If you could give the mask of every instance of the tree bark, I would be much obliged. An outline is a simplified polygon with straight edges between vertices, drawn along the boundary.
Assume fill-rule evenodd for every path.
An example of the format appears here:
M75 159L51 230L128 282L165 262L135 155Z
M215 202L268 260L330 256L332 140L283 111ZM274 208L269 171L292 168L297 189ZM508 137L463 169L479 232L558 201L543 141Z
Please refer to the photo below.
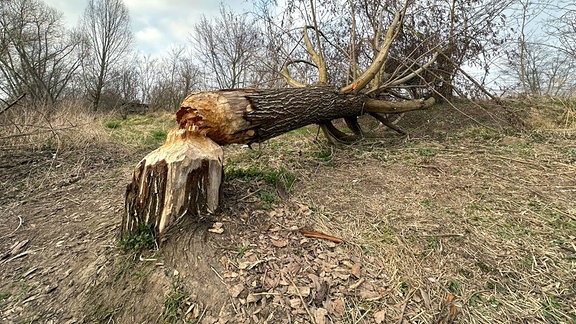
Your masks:
M412 110L427 108L433 103L433 99L393 103L370 99L366 96L361 94L349 94L341 93L339 89L326 86L254 90L242 89L195 93L186 98L177 114L177 120L181 128L194 128L201 134L210 138L220 145L233 144L248 144L264 141L295 129L311 124L320 124L327 123L334 119L358 116L368 112L385 113L399 113Z
M433 103L433 99L394 103L371 99L361 94L346 94L333 87L320 86L316 87L252 90L244 89L195 93L186 98L176 116L180 129L170 131L165 144L145 157L136 168L132 181L126 191L125 212L121 228L122 236L143 224L153 226L157 236L161 236L169 227L183 217L196 219L217 210L221 191L223 168L223 154L220 145L235 144L249 144L263 141L310 124L322 124L324 129L342 138L347 135L337 130L331 123L332 119L346 118L354 131L361 132L354 118L365 113L400 113L406 111L426 108Z
M222 148L208 138L186 129L178 129L169 131L166 143L162 146L149 154L139 163L134 172L132 182L127 186L125 200L125 211L121 226L121 237L137 229L142 225L152 226L158 240L169 227L183 218L190 218L196 220L204 216L214 213L218 208L222 193L223 171L223 153Z

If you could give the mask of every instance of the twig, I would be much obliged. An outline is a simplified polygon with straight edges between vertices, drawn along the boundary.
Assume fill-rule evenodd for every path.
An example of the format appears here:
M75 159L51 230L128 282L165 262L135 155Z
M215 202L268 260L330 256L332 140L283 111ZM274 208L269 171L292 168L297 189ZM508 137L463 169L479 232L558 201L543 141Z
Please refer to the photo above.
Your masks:
M261 191L261 190L259 187L258 189L254 191L239 199L239 201L246 201L244 200L252 196Z
M330 241L336 243L342 243L344 240L340 238L322 233L320 232L302 229L300 229L299 232L306 237L322 239Z
M23 218L22 220L21 216L18 215L19 223L16 229L12 231L9 235L13 234L21 227L23 223Z
M411 290L406 297L402 306L399 319L398 322L398 324L402 324L403 320L403 318L408 302L409 301L411 297L414 292L414 290Z
M215 268L211 266L212 267L210 267L212 271L216 274L223 284L227 285L228 287L228 284L224 281L223 277L219 274Z
M310 322L313 324L315 324L315 319L312 315L298 288L295 284L295 283L288 274L286 276L295 289L307 313L310 318Z
M24 93L21 95L11 103L9 104L4 108L0 111L0 115L7 111L9 109L13 106L17 104L21 99L25 97L26 93Z
M423 234L419 236L426 237L461 237L465 236L465 234L457 233L448 233L444 234Z

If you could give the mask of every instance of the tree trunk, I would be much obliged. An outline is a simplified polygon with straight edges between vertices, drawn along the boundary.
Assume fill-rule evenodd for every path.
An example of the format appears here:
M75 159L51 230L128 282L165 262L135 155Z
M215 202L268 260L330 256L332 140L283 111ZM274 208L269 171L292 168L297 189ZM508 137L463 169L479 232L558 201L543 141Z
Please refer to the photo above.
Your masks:
M333 119L358 115L362 113L363 102L360 96L341 94L336 88L326 87L308 87L306 88L296 88L253 90L240 89L236 90L225 90L192 94L186 98L176 116L181 128L190 127L198 128L199 132L221 145L232 144L248 144L260 142L310 124L327 122Z
M206 137L201 136L190 130L179 129L170 131L165 144L149 154L139 163L134 172L132 182L126 187L125 210L121 226L121 237L137 229L142 225L151 226L154 230L158 240L170 226L184 218L199 219L204 216L214 213L217 209L221 198L223 177L223 153L222 148Z
M434 102L432 98L405 102L388 102L372 99L360 94L345 94L332 87L313 87L254 90L242 89L195 93L186 98L176 116L180 128L170 132L166 143L143 159L135 170L133 179L126 192L126 209L121 228L122 235L137 228L142 224L153 226L156 234L161 236L171 224L183 217L197 218L217 209L222 181L222 151L219 145L235 144L249 144L266 140L304 126L315 123L327 125L328 130L335 127L329 121L340 118L354 118L365 113L395 113L426 108Z

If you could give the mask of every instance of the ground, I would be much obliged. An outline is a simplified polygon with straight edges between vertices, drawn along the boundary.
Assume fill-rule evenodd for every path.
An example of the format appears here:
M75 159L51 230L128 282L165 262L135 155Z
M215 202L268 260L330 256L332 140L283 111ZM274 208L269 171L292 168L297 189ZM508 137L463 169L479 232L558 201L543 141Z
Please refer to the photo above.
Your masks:
M0 270L0 320L10 323L33 322L71 323L86 322L134 323L138 322L245 323L496 323L574 323L576 319L576 146L575 107L549 102L509 102L505 105L466 103L436 106L430 110L406 114L397 124L409 133L405 137L366 120L367 138L352 145L333 146L317 135L317 126L305 127L251 148L232 146L225 149L226 178L222 210L208 221L182 223L172 230L160 248L131 249L118 237L125 190L137 161L158 145L173 122L170 115L130 116L126 121L110 115L41 128L8 127L24 121L2 121L0 164ZM342 243L303 236L301 228L340 238ZM19 132L31 136L13 136Z

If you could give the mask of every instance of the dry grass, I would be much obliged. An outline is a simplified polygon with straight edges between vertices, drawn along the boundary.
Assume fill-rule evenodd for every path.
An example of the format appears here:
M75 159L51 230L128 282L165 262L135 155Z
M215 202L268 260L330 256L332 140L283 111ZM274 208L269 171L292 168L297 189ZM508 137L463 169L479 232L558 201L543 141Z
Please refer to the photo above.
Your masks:
M183 319L194 320L194 312L185 313L194 305L215 322L219 316L235 321L312 322L316 316L333 323L403 323L445 323L453 321L468 323L573 323L576 319L576 181L576 148L574 144L574 124L562 122L572 111L557 105L534 116L534 110L518 105L506 109L482 103L482 107L458 104L459 112L446 105L404 116L399 125L411 134L405 138L363 119L372 136L351 146L329 146L312 125L250 148L236 146L226 147L226 170L233 179L226 182L223 212L218 216L226 232L214 235L203 230L184 231L148 261L125 261L113 247L122 206L123 184L127 182L135 162L162 140L162 132L173 124L171 115L133 116L127 120L76 110L73 106L48 114L17 108L9 121L2 116L0 185L0 206L9 218L0 231L12 241L2 242L7 249L15 242L31 239L34 253L11 261L3 274L0 306L12 321L32 321L34 317L64 322L72 316L79 320L133 322L161 318L162 304L170 300L170 282L177 268L183 291L191 292L175 313ZM345 239L341 245L302 237L296 229L306 227ZM34 290L20 294L18 285L34 287L57 280L57 290ZM509 112L521 113L528 130L509 127L501 121L519 122ZM360 264L361 280L350 275L349 265ZM328 292L320 293L314 280L329 282ZM228 289L240 285L243 293L231 298ZM63 314L50 313L64 307Z
M1 116L0 125L2 132L0 139L0 145L4 150L33 149L40 149L48 147L60 148L73 147L83 147L95 142L109 142L109 136L98 123L99 116L91 112L88 108L74 102L70 102L56 107L24 107L17 105L12 108Z
M284 167L298 177L289 204L308 206L313 212L308 216L296 219L300 226L309 227L344 239L357 260L361 260L366 285L377 287L381 293L377 298L365 298L355 295L346 296L347 323L373 322L375 313L385 314L386 322L406 321L428 323L458 321L473 323L515 322L570 323L576 321L576 263L576 181L576 148L569 138L550 132L543 134L537 131L519 132L513 129L495 132L453 116L449 107L439 107L437 112L421 114L427 119L409 118L403 126L410 131L412 137L400 138L392 133L376 129L378 139L368 139L351 146L332 147L315 140L316 128L310 127L285 135L251 151L234 148L227 152L227 163L265 169ZM559 107L556 113L546 112L549 124L559 126L551 117L557 118L565 111ZM539 127L531 118L529 124ZM494 122L480 117L487 124Z

